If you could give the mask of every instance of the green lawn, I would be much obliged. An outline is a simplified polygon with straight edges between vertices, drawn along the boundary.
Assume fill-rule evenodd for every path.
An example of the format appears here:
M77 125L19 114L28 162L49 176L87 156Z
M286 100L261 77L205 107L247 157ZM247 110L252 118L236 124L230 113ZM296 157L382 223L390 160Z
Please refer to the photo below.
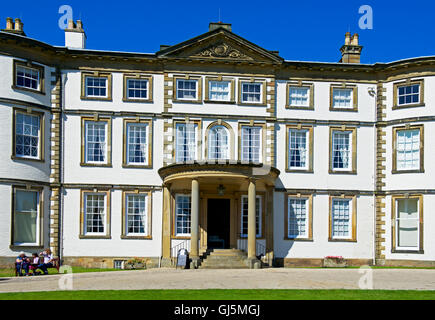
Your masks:
M0 300L435 300L435 291L386 291L374 290L370 291L356 290L143 290L141 291L69 291L47 292L15 293L8 293L0 294Z
M77 273L98 272L105 272L118 271L122 271L124 270L116 269L110 269L90 268L76 267L72 267L72 268L73 273ZM12 269L0 269L0 278L9 277L15 277L15 271ZM49 274L54 275L52 274L57 274L57 270L55 269L48 269Z

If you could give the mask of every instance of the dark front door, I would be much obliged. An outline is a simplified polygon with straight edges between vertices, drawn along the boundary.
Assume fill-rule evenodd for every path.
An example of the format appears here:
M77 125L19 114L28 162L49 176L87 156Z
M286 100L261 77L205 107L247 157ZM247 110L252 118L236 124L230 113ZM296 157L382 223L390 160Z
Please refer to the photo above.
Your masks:
M209 249L226 249L230 248L230 199L208 199L207 224L207 233L208 237L207 241Z

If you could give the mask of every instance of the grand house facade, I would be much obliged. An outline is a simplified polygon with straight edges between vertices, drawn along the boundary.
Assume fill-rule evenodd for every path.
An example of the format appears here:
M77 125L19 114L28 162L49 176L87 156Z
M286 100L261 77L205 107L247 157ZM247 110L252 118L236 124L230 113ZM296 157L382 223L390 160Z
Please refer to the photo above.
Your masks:
M108 268L117 267L134 256L145 259L148 267L172 266L179 249L188 249L193 267L201 266L211 249L239 250L246 259L246 267L271 266L320 266L326 256L342 256L349 265L433 266L435 261L435 135L435 57L414 58L390 63L362 64L358 35L346 34L339 63L286 61L277 52L264 49L233 33L230 24L211 23L208 32L176 45L162 46L158 52L149 54L92 50L86 49L86 37L81 21L71 22L65 32L65 47L52 46L26 36L21 20L8 18L5 29L0 32L0 146L3 151L0 156L0 265L9 265L19 251L32 253L48 246L65 264Z

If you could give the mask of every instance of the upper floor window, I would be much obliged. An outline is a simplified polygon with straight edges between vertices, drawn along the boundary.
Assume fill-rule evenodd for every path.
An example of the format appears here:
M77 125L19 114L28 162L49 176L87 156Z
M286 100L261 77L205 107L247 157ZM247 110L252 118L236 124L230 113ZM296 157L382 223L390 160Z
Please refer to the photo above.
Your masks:
M42 93L44 89L43 87L44 83L44 67L30 63L27 63L15 60L14 63L14 80L13 87L17 89L31 90L35 92Z
M151 130L151 120L144 120L138 121L131 119L125 119L124 122L124 166L137 166L146 167L151 166L151 137L152 139Z
M180 194L175 196L175 236L190 236L191 232L191 196L187 195L182 195Z
M209 99L213 101L230 101L231 97L231 93L230 90L231 90L229 81L209 81Z
M248 237L248 196L242 196L241 201L241 237ZM256 218L256 237L261 239L262 235L262 197L257 195L256 200L255 206Z
M86 80L86 96L89 97L107 97L107 80L106 78L94 77L87 77Z
M421 172L424 170L423 165L424 156L423 149L423 126L414 126L407 128L405 127L393 129L394 148L393 161L393 173L404 172Z
M262 89L263 83L256 83L242 82L241 85L241 102L244 103L251 103L258 104L262 103L263 99L263 94Z
M39 160L43 160L43 147L42 149L43 141L43 113L39 113L31 112L33 113L22 112L15 108L14 135L14 144L13 157L22 159Z
M330 110L356 111L358 110L357 93L357 86L336 86L332 85L331 88L331 101Z
M330 173L356 173L356 128L346 129L331 128L331 133L330 150L331 154L330 163Z
M287 171L312 171L312 156L313 150L312 141L313 127L307 127L287 126L287 149Z
M411 80L403 82L395 83L393 86L394 98L393 105L393 109L401 108L414 107L420 106L424 105L424 80L420 80L410 81Z
M258 162L262 162L262 127L258 126L241 126L241 161Z
M290 104L291 106L300 107L308 107L309 105L309 91L310 89L306 87L290 87L289 90L289 98Z
M230 157L229 150L230 152L230 137L229 130L225 126L221 125L216 125L209 129L208 137L209 141L208 150L208 159L219 160L229 159Z
M127 102L131 101L140 102L151 102L153 98L152 97L153 89L152 91L153 80L152 76L129 74L124 74L124 96L123 100Z
M176 123L175 129L176 141L176 151L175 149L176 157L176 162L184 162L197 160L197 152L198 142L197 144L198 136L198 123Z
M13 245L22 246L32 246L39 245L40 241L40 220L42 215L41 210L41 199L42 191L29 190L14 188L14 201L13 224Z
M96 121L91 118L82 118L83 126L83 144L82 165L98 165L107 166L111 165L110 138L110 119L100 119Z
M94 72L82 72L82 92L81 99L100 100L111 100L112 82L112 75L107 73Z
M198 87L197 89L198 80L193 80L177 79L177 99L180 100L197 100L198 98Z

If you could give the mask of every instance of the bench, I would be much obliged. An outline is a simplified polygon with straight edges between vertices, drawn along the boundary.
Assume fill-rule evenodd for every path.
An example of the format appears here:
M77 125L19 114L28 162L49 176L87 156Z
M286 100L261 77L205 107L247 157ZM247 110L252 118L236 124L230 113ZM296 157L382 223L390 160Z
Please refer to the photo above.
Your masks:
M60 261L59 258L55 257L57 258L53 258L52 264L53 266L49 268L55 268L59 274L60 265ZM18 277L19 275L17 268L17 264L16 262L14 263L15 277ZM43 261L43 257L42 256L41 261Z

